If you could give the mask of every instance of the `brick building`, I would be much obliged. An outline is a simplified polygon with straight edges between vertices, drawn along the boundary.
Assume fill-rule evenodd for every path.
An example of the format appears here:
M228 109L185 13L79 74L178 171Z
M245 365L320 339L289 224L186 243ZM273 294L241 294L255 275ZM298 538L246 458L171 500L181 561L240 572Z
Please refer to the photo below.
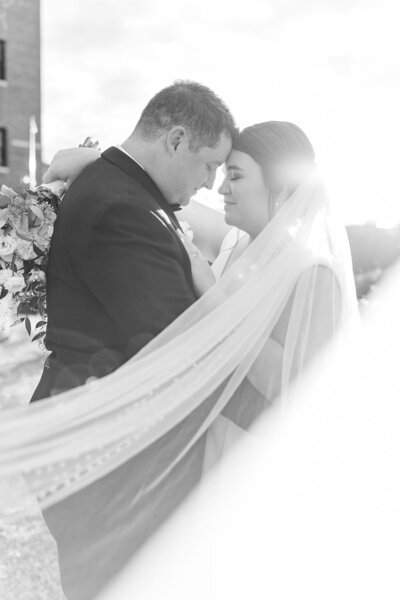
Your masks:
M23 185L27 187L29 172L29 138L31 129L31 146L33 151L34 146L32 142L36 141L36 178L40 180L41 170L41 105L40 82L40 0L0 0L0 185L4 184L17 188ZM37 127L37 134L33 135L33 121L30 129L30 117L34 117Z

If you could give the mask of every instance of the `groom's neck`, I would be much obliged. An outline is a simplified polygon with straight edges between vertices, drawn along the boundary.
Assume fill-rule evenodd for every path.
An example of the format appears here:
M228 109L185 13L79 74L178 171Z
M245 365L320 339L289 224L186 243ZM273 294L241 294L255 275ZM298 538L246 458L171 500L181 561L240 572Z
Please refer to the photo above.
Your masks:
M144 170L150 173L153 169L153 163L155 158L155 154L154 150L153 145L141 139L137 139L132 136L121 144L122 148L139 164L144 168Z
M163 194L168 203L175 204L175 199L171 197L169 180L171 176L170 173L170 161L168 161L163 142L161 138L151 141L145 140L134 132L130 137L121 144L122 148L144 169L153 180Z

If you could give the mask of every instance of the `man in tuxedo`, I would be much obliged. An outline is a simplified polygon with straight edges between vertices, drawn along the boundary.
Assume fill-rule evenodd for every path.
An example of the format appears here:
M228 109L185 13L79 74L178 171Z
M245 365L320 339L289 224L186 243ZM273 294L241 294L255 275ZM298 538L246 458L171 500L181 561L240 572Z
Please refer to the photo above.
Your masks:
M158 93L145 108L133 132L121 147L109 148L77 177L63 199L55 225L48 267L48 322L46 345L51 353L32 401L37 401L110 373L136 353L195 301L189 258L177 232L179 225L173 210L187 204L198 189L212 186L217 167L224 162L230 150L235 128L231 113L210 89L196 83L179 82ZM189 443L213 402L212 397L207 403L146 449L92 484L45 511L44 516L58 547L62 585L66 596L72 600L87 600L95 595L190 491L201 476L205 439L201 437L165 477L161 477L168 465Z
M55 226L49 260L47 288L48 322L45 344L51 352L32 400L36 401L83 384L90 378L103 376L115 370L137 352L195 301L189 258L177 232L180 228L174 210L188 203L198 189L213 186L216 168L223 163L230 150L235 128L233 118L224 103L208 88L193 82L179 82L161 91L147 104L133 132L121 146L109 148L75 180L63 199Z

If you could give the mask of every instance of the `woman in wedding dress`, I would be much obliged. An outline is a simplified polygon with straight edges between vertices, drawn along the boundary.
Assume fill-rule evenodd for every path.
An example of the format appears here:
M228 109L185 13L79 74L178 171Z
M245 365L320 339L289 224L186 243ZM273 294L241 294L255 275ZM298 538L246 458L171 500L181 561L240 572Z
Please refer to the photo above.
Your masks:
M219 221L219 212L205 206L201 209L188 207L183 209L184 216L193 229L196 242L209 253L211 248L221 242L220 250L211 266L188 238L184 238L191 261L195 285L199 295L204 294L236 261L269 223L273 222L282 207L294 202L293 193L314 169L315 154L310 141L299 127L291 123L271 121L250 126L243 130L234 143L232 151L225 165L225 178L219 189L224 198L225 223L232 227L228 231ZM229 443L241 435L242 427L247 428L261 410L279 396L282 389L282 370L285 354L290 350L286 345L289 322L297 289L308 279L312 290L312 301L310 306L308 326L308 342L302 360L303 365L316 354L333 335L338 325L341 310L342 292L333 265L322 256L315 255L315 260L305 271L300 273L286 304L282 305L280 314L268 340L234 397L209 429L205 461L208 466L214 463ZM207 222L215 224L211 232L207 232Z

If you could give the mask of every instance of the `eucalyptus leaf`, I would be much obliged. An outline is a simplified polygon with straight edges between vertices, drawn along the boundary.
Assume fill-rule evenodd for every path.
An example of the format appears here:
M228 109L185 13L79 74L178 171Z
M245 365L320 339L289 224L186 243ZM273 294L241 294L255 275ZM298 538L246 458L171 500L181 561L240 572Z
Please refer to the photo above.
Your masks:
M21 323L25 320L25 317L21 318L20 318L13 322L10 326L11 327L13 327Z
M44 338L45 332L44 330L43 332L41 332L37 334L32 338L32 342L37 341L37 340L42 338L43 336Z
M25 321L25 325L27 332L29 336L31 335L32 325L31 327L31 322L28 316L27 318L26 316Z

